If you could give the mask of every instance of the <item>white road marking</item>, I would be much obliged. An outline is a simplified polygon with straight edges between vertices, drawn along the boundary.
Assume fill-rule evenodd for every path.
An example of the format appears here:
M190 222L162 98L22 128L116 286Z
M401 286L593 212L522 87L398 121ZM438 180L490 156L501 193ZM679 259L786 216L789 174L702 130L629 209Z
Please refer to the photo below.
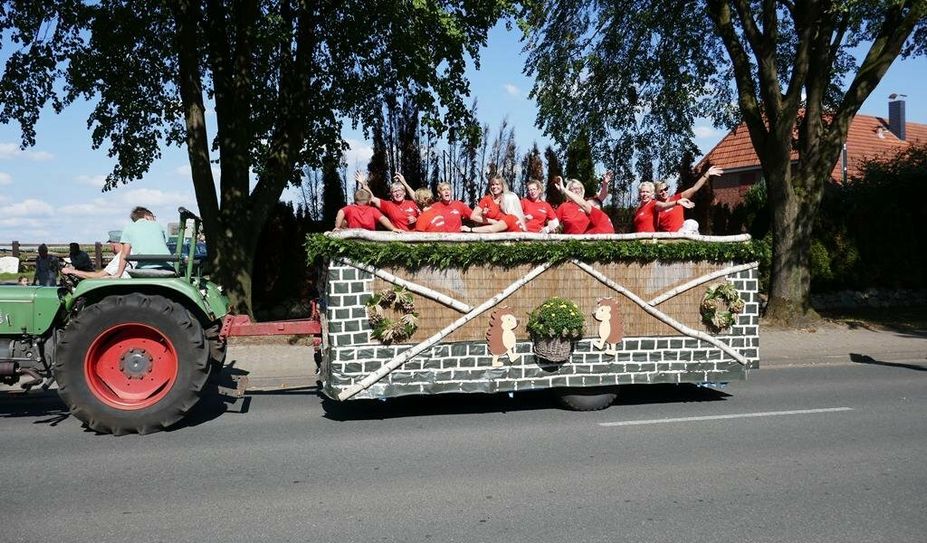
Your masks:
M854 408L846 407L839 407L837 408L827 408L800 410L779 411L748 413L707 416L655 419L626 421L599 423L599 426L608 427L643 425L681 422L690 422L745 418L795 415L852 411Z

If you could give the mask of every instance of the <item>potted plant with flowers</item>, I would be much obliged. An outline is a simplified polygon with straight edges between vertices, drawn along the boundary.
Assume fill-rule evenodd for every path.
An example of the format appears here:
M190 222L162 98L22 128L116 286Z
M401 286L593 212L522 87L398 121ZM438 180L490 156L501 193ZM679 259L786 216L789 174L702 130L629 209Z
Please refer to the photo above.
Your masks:
M568 360L572 351L572 343L583 336L585 327L585 318L578 306L570 300L558 297L551 297L533 310L529 315L527 329L532 337L534 354L540 358L554 362L562 362Z

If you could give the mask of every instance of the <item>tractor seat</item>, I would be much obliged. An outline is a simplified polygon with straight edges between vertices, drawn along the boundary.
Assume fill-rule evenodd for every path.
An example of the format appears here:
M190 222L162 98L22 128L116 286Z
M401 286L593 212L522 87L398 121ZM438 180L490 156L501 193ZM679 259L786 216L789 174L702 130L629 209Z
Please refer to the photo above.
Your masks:
M171 278L178 277L177 273L172 269L150 268L136 268L132 269L126 269L131 278Z

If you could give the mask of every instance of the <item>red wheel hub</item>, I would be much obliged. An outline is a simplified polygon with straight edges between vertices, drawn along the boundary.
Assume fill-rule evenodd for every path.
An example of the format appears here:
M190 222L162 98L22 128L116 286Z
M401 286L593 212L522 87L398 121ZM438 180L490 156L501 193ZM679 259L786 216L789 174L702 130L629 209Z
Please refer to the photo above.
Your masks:
M158 330L142 323L123 323L102 332L93 342L87 352L84 365L85 377L90 390L99 400L114 408L128 410L142 409L156 404L171 390L178 373L178 357L170 340Z

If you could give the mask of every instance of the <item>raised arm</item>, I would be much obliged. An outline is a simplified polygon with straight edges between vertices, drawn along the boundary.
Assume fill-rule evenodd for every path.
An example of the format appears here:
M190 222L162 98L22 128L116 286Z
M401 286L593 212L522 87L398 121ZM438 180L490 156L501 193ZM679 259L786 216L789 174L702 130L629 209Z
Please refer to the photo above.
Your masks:
M367 175L359 171L355 171L355 180L357 184L359 189L366 190L371 196L370 202L374 207L380 208L381 204L381 199L375 196L369 187L367 180Z
M403 175L397 172L394 177L394 180L400 182L406 190L407 197L411 199L414 198L414 191L411 187L406 181Z
M591 213L592 204L575 194L569 191L561 176L554 177L555 185L562 195L576 204L587 214Z
M604 204L605 200L608 196L609 192L608 189L612 179L614 175L611 170L607 170L603 176L600 185L600 189L596 197L596 198L600 203Z
M693 186L681 192L680 195L684 198L691 198L707 181L711 177L721 176L725 171L717 166L711 166L706 172L702 174Z

